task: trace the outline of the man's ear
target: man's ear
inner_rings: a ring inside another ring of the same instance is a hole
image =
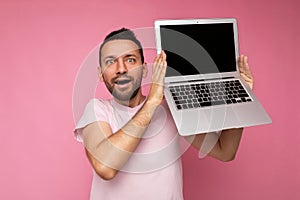
[[[144,63],[142,67],[143,67],[143,78],[146,78],[148,73],[148,68],[147,63]]]
[[[103,82],[103,76],[101,66],[99,66],[98,69],[98,74],[99,80]]]

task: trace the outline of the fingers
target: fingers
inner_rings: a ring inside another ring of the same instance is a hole
[[[163,60],[166,60],[166,53],[163,51],[161,52]]]
[[[249,67],[248,61],[248,57],[244,55],[241,55],[238,60],[238,64],[240,72],[241,75],[248,84],[249,85],[251,89],[253,89],[254,81],[252,74]]]
[[[162,59],[165,54],[164,50],[163,52],[162,50],[161,53],[156,55],[154,62],[156,62],[160,59]]]
[[[154,60],[154,63],[157,63],[159,60],[161,56],[161,52],[160,54],[157,54]]]
[[[246,71],[244,72],[250,71],[248,61],[248,57],[244,55],[241,55],[238,60],[238,64],[239,68],[241,71]]]
[[[238,60],[238,64],[240,72],[243,73],[248,76],[249,74],[251,77],[251,73],[248,62],[248,57],[244,55],[241,55]]]
[[[244,62],[247,61],[247,57],[244,55],[241,55],[238,60],[238,65],[241,70],[244,70],[244,67],[246,63]],[[246,57],[246,59],[244,58]]]
[[[161,52],[161,53],[157,55],[154,61],[153,68],[153,73],[159,73],[159,72],[164,74],[164,73],[166,70],[167,63],[166,60],[166,55],[164,51]]]
[[[159,54],[158,54],[154,60],[154,62],[152,68],[152,82],[151,87],[149,93],[148,99],[153,100],[154,103],[155,101],[155,104],[160,104],[162,99],[163,99],[164,85],[164,80],[166,72],[167,64],[166,59],[166,55],[164,51],[163,51]]]
[[[251,82],[252,80],[252,78],[248,76],[244,75],[246,74],[241,74],[241,75],[244,79],[246,82]]]
[[[160,64],[164,62],[165,60],[166,62],[166,55],[164,51],[161,52],[161,53],[157,55],[154,61],[154,64]]]

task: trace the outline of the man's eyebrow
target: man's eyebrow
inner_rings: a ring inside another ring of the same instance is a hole
[[[129,53],[128,54],[124,54],[119,56],[110,55],[103,58],[103,61],[107,59],[115,59],[121,57],[126,57],[124,58],[133,57],[137,57],[135,58],[140,57],[138,55]]]
[[[138,55],[134,54],[126,54],[123,56],[127,58],[128,57],[138,57]]]
[[[116,56],[110,55],[105,57],[104,56],[103,61],[107,59],[114,59],[118,57]]]

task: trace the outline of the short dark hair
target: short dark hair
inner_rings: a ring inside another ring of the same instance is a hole
[[[104,45],[108,42],[114,40],[129,40],[133,42],[138,46],[139,50],[139,51],[141,58],[142,63],[144,63],[144,58],[142,46],[140,42],[137,38],[132,30],[128,29],[123,27],[123,28],[114,31],[108,34],[105,38],[103,42],[100,47],[99,52],[99,63],[101,68],[101,52]]]

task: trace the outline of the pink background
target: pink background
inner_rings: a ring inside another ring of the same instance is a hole
[[[36,0],[23,1],[11,0],[2,1],[0,3],[0,43],[1,67],[0,77],[1,105],[0,116],[1,128],[0,151],[0,199],[11,200],[53,199],[58,200],[72,199],[77,200],[88,199],[92,174],[82,146],[73,139],[72,130],[74,125],[72,109],[72,97],[74,83],[81,64],[88,54],[103,38],[109,31],[125,26],[133,29],[153,26],[153,20],[161,18],[205,18],[236,17],[239,23],[240,43],[241,52],[249,56],[251,67],[256,81],[255,92],[273,120],[273,124],[245,129],[240,148],[235,161],[228,163],[222,163],[210,158],[197,160],[197,151],[191,149],[183,156],[184,168],[184,189],[185,199],[228,199],[259,200],[268,199],[277,200],[286,199],[293,200],[300,199],[300,163],[299,159],[300,147],[299,125],[300,119],[299,106],[292,106],[293,102],[299,102],[299,16],[299,0],[275,0],[271,1],[253,0],[200,0],[196,1],[189,0],[181,1],[177,0],[87,1],[60,1],[56,0],[43,2]]]

